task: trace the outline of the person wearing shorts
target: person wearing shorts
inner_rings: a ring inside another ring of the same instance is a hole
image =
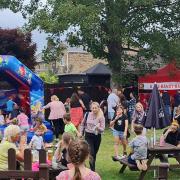
[[[110,122],[110,125],[113,129],[114,143],[115,141],[114,148],[115,154],[114,158],[118,160],[125,157],[127,155],[126,151],[127,141],[128,123],[128,119],[126,115],[124,113],[124,108],[121,106],[117,106],[116,111],[116,115],[114,119]],[[121,143],[123,147],[123,155],[121,158],[118,154],[118,150],[120,142],[121,142]]]

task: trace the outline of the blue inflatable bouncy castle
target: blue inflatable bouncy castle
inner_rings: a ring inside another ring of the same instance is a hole
[[[2,79],[8,82],[15,89],[16,93],[20,95],[20,106],[25,108],[27,114],[30,116],[31,112],[31,109],[34,108],[37,110],[41,108],[44,104],[44,84],[42,80],[29,69],[16,58],[12,56],[0,55],[0,73],[1,79]],[[0,96],[3,96],[3,91],[1,91]]]

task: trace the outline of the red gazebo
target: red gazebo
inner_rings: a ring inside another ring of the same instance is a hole
[[[167,90],[170,95],[173,96],[180,87],[180,69],[176,67],[176,66],[175,62],[172,62],[156,71],[155,73],[149,73],[143,76],[139,77],[138,82],[139,93],[140,101],[144,103],[142,104],[146,103],[144,101],[145,99],[148,100],[151,90],[153,89],[154,83],[157,83],[158,88],[160,91]]]

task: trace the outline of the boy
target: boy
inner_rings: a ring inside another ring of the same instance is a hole
[[[7,111],[6,109],[7,113],[7,117],[12,118],[10,117],[12,110],[13,112],[13,108],[16,103],[14,102],[12,97],[9,97],[9,99],[6,103]]]
[[[29,142],[29,147],[35,150],[39,150],[43,148],[44,148],[44,144],[41,130],[37,129],[35,132],[35,134],[32,138],[30,144]]]
[[[137,165],[138,169],[141,170],[146,171],[147,169],[147,151],[148,142],[146,136],[142,135],[143,130],[143,126],[141,125],[134,125],[134,131],[136,135],[136,136],[129,144],[132,150],[132,154],[128,157],[128,162],[131,164]]]
[[[71,122],[71,118],[69,113],[66,113],[65,115],[64,113],[63,120],[65,124],[65,127],[64,132],[67,132],[73,135],[73,137],[77,137],[76,136],[80,137],[81,136],[79,132],[77,130],[73,123]]]

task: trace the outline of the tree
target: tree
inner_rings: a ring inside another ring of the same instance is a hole
[[[33,70],[36,67],[34,67],[36,64],[35,58],[36,44],[32,43],[31,37],[31,33],[23,33],[21,30],[17,29],[0,29],[0,54],[6,55],[10,55],[14,56],[27,66],[29,68]]]
[[[39,0],[32,0],[29,5],[24,6],[23,13],[29,20],[28,26],[30,29],[39,28],[50,34],[59,36],[59,35],[67,31],[67,40],[71,45],[76,46],[82,45],[86,50],[92,53],[94,57],[107,59],[114,75],[123,76],[123,71],[127,71],[129,67],[129,64],[142,72],[142,70],[152,70],[155,65],[159,65],[154,60],[157,56],[161,56],[166,61],[170,59],[180,57],[179,47],[180,43],[179,30],[180,32],[180,5],[179,0],[52,0],[47,0],[46,4],[41,3]]]
[[[57,74],[58,72],[57,61],[60,61],[60,57],[61,59],[63,55],[63,51],[67,48],[55,37],[54,38],[52,37],[48,37],[47,42],[47,47],[44,51],[43,49],[43,54],[42,58],[44,61],[44,62],[49,64],[51,63],[52,68],[52,72],[53,74]]]
[[[12,10],[13,12],[17,12],[21,10],[20,9],[22,8],[22,2],[24,1],[18,0],[0,0],[0,9],[8,8]]]
[[[50,71],[46,72],[43,72],[39,73],[39,77],[45,82],[48,84],[51,84],[58,83],[58,78],[55,74]]]

